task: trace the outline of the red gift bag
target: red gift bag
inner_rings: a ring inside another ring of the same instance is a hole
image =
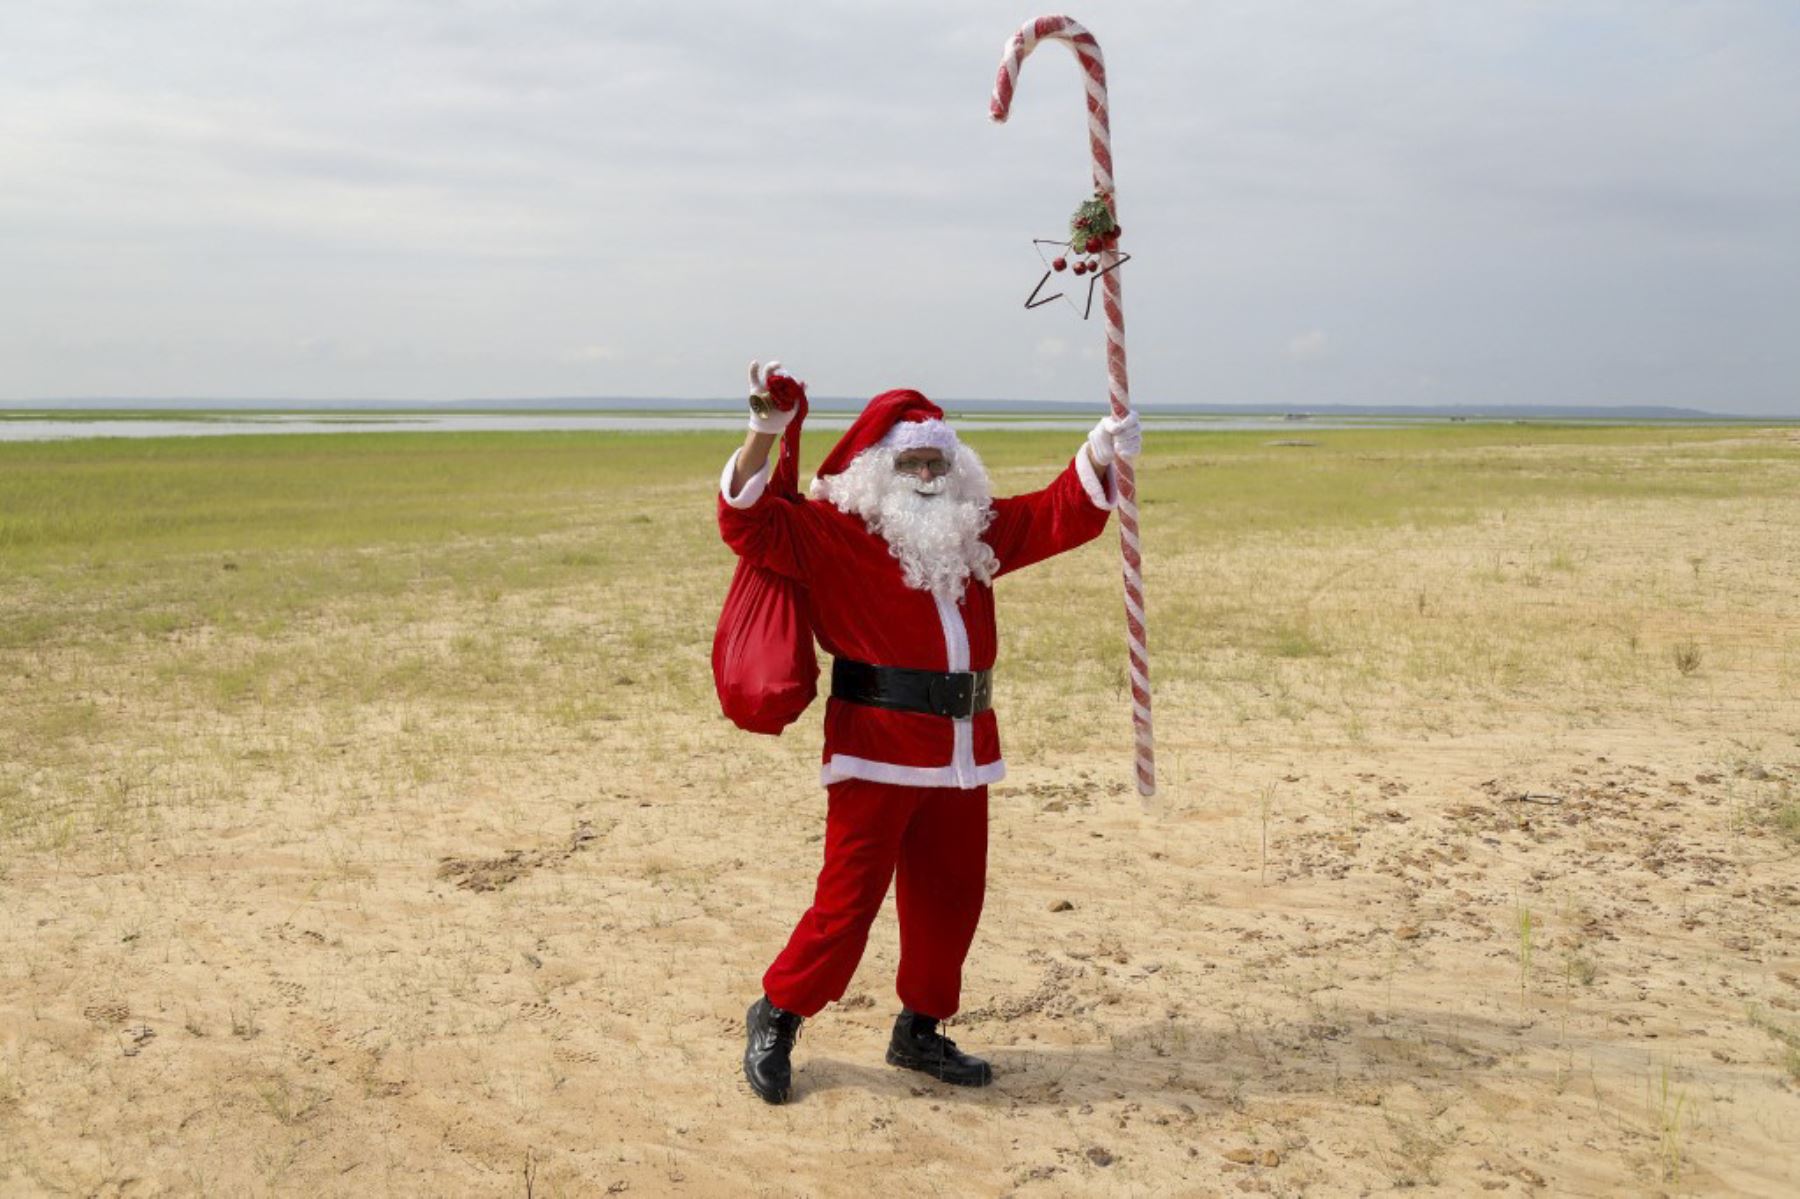
[[[724,714],[740,728],[777,736],[809,706],[817,692],[818,665],[813,646],[812,622],[806,588],[794,580],[739,559],[716,628],[712,657],[715,684]],[[779,443],[777,462],[768,486],[774,502],[803,503],[798,490],[798,452],[801,428],[807,412],[806,398],[801,394],[796,414]]]

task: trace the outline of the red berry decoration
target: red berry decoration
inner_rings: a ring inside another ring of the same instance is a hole
[[[1087,264],[1087,270],[1091,273],[1097,273],[1099,269],[1099,264],[1098,260],[1089,260]]]
[[[1110,198],[1104,193],[1096,192],[1093,198],[1082,202],[1071,216],[1069,246],[1076,252],[1098,252],[1104,244],[1103,238],[1117,225],[1110,206]]]
[[[1053,260],[1052,265],[1053,269],[1058,272],[1064,271],[1068,265],[1067,260],[1061,256]]]
[[[1078,261],[1074,265],[1073,270],[1076,275],[1082,275],[1086,273],[1087,269],[1087,263]]]
[[[1122,237],[1122,227],[1115,227],[1110,236],[1115,241],[1121,237]]]

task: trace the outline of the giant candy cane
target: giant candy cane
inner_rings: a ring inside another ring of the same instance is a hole
[[[1080,24],[1065,16],[1045,16],[1025,23],[1010,39],[1001,62],[991,102],[991,118],[996,122],[1006,121],[1023,61],[1043,40],[1064,41],[1074,53],[1082,71],[1086,91],[1093,180],[1096,192],[1109,199],[1117,216],[1104,62],[1097,40]],[[1120,457],[1113,464],[1118,483],[1124,589],[1136,750],[1136,778],[1141,796],[1154,795],[1155,783],[1146,625],[1135,478],[1132,463]],[[1111,412],[1122,418],[1130,409],[1118,253],[1114,245],[1101,250],[1101,258]]]

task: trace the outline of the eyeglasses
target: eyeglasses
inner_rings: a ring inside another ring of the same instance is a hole
[[[897,457],[893,465],[897,473],[916,476],[922,471],[933,478],[942,477],[950,472],[952,463],[946,458]]]

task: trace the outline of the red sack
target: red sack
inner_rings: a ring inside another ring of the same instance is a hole
[[[806,587],[794,580],[739,559],[716,628],[711,659],[722,712],[740,728],[777,736],[809,706],[817,692],[818,664],[813,647],[812,621]],[[798,453],[801,428],[808,409],[803,392],[797,398],[798,411],[779,442],[777,462],[768,486],[774,502],[805,503],[798,491]]]

